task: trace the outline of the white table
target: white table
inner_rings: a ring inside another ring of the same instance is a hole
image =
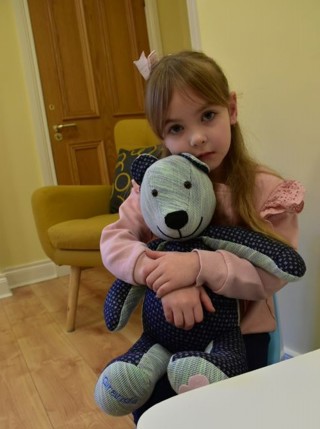
[[[320,429],[320,349],[271,366],[245,374],[179,395],[156,405],[143,414],[138,423],[137,429],[220,429],[224,428],[251,429]]]

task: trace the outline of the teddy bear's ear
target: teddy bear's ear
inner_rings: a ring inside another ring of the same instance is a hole
[[[209,174],[210,170],[208,165],[201,161],[190,153],[182,153],[179,155],[187,159],[194,165],[199,169],[208,174]]]
[[[141,185],[144,175],[147,169],[157,161],[158,161],[158,158],[154,157],[153,155],[145,154],[141,154],[134,160],[131,166],[131,168],[132,178],[139,184],[137,185]]]

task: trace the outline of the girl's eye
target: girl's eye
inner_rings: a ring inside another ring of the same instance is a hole
[[[176,124],[174,125],[173,125],[169,128],[168,133],[171,134],[177,134],[183,130],[183,127],[180,125]]]
[[[212,111],[208,111],[204,112],[202,116],[202,120],[205,122],[209,122],[209,121],[213,120],[214,116],[215,118],[215,113]]]

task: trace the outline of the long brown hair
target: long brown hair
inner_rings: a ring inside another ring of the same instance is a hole
[[[147,118],[154,132],[162,139],[167,112],[174,90],[178,90],[186,93],[191,89],[210,104],[218,105],[229,108],[230,94],[228,81],[220,66],[212,59],[200,52],[190,51],[184,51],[177,54],[165,56],[153,68],[149,79],[147,83],[145,105]],[[262,167],[249,154],[245,145],[239,123],[231,125],[231,143],[229,151],[223,162],[228,175],[225,182],[230,188],[234,206],[244,225],[284,242],[283,237],[278,236],[259,215],[254,205],[254,195],[257,171]],[[271,174],[277,175],[276,173],[267,169],[263,169]],[[164,151],[166,155],[170,153]]]

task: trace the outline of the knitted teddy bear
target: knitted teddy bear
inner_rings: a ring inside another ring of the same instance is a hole
[[[247,371],[245,348],[239,326],[238,300],[219,295],[206,288],[215,309],[213,313],[204,310],[204,319],[190,330],[180,329],[167,322],[164,316],[161,300],[146,286],[133,286],[118,279],[112,285],[107,295],[104,310],[106,324],[109,330],[116,331],[125,326],[134,310],[142,299],[143,332],[140,338],[127,352],[110,362],[99,377],[95,390],[95,400],[107,414],[117,416],[129,414],[144,404],[150,396],[157,381],[167,372],[169,380],[174,390],[179,393],[198,386],[216,382]],[[294,249],[264,235],[242,227],[216,226],[210,225],[215,208],[216,200],[207,165],[188,153],[170,156],[159,160],[151,155],[141,155],[132,164],[132,176],[140,186],[140,201],[142,214],[147,225],[157,238],[149,243],[148,247],[154,250],[188,252],[198,248],[210,250],[225,249],[243,258],[286,281],[293,281],[302,277],[305,271],[304,261]]]

